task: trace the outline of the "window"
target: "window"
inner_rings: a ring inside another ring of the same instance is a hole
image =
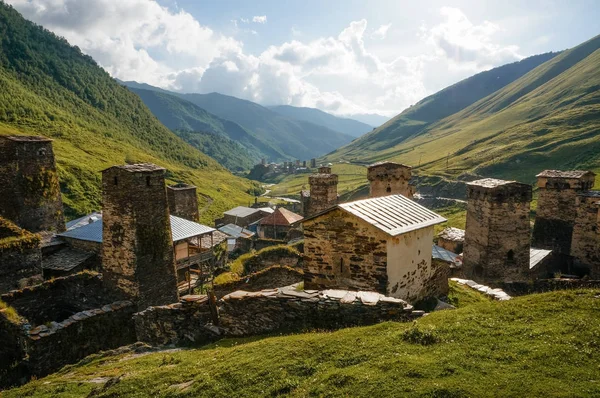
[[[342,259],[344,258],[340,259],[340,273],[343,273],[344,259]]]
[[[46,149],[44,148],[42,148],[37,151],[38,156],[42,157],[46,155]]]
[[[118,179],[115,175],[114,180],[114,185],[118,185]]]
[[[391,186],[388,186],[386,190],[387,193],[391,193],[392,189],[391,190]]]
[[[515,264],[514,252],[512,249],[507,252],[507,264],[511,264],[509,265]]]
[[[148,186],[152,185],[150,183],[150,176],[147,176],[146,179],[146,185]]]

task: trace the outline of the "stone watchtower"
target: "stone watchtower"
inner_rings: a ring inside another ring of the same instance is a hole
[[[331,167],[323,166],[318,169],[318,173],[309,176],[310,193],[307,199],[303,198],[304,216],[308,217],[321,212],[336,205],[338,200],[337,189],[338,179],[338,175],[331,173]]]
[[[0,216],[10,220],[20,227],[31,232],[51,231],[56,232],[61,232],[65,230],[65,226],[59,182],[52,145],[52,140],[38,136],[0,136]]]
[[[532,186],[521,183],[488,178],[472,182],[467,184],[467,214],[463,258],[463,265],[466,276],[480,283],[487,282],[516,281],[527,279],[530,259],[530,223],[529,219],[530,205],[532,198]]]
[[[575,266],[583,268],[589,273],[592,279],[600,279],[600,191],[588,191],[579,194],[576,201],[577,215],[573,229],[571,248],[571,254],[575,259]]]
[[[367,176],[370,183],[370,197],[375,197],[386,196],[395,194],[399,194],[412,199],[414,192],[414,187],[409,182],[412,176],[412,168],[403,164],[387,161],[373,164],[369,166]]]
[[[152,164],[135,164],[110,167],[102,172],[103,230],[102,264],[104,281],[110,287],[119,289],[136,301],[140,310],[153,305],[164,305],[178,301],[177,283],[168,206],[164,175],[166,169]]]
[[[589,171],[568,171],[546,170],[537,175],[538,195],[537,213],[533,233],[533,246],[539,248],[550,249],[566,255],[570,254],[573,229],[577,215],[577,195],[590,189],[594,186],[595,174]]]
[[[195,186],[182,183],[181,183],[167,187],[167,194],[170,214],[189,220],[197,222],[199,221],[199,216],[197,190]]]

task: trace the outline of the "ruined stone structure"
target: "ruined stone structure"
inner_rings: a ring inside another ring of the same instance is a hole
[[[550,249],[566,255],[570,254],[574,224],[577,217],[577,195],[590,189],[594,186],[595,174],[589,171],[568,171],[546,170],[537,175],[538,197],[538,202],[532,242],[535,247]]]
[[[444,249],[457,254],[461,254],[463,250],[465,235],[465,231],[461,229],[452,227],[448,227],[438,234],[438,240],[437,245]]]
[[[289,266],[274,265],[254,273],[248,275],[244,275],[242,279],[220,284],[214,284],[214,293],[219,298],[238,290],[249,291],[257,291],[265,289],[288,286],[303,281],[304,276],[301,268],[293,268]]]
[[[162,305],[178,301],[177,280],[171,234],[171,228],[164,177],[165,169],[152,164],[133,164],[135,165],[114,166],[102,171],[103,211],[103,219],[102,232],[103,236],[102,265],[106,285],[122,290],[142,309],[152,305]]]
[[[199,221],[198,199],[195,186],[182,183],[181,183],[167,187],[167,194],[170,214],[176,216],[189,220],[197,222]]]
[[[600,279],[600,191],[589,191],[578,194],[577,199],[577,214],[573,231],[571,247],[571,255],[574,257],[576,266],[584,269],[587,274],[589,272],[591,279]]]
[[[302,204],[304,217],[309,217],[326,210],[336,205],[338,201],[337,187],[338,183],[338,175],[331,173],[331,167],[323,166],[318,169],[318,173],[309,176],[310,191],[302,193]]]
[[[512,181],[507,181],[488,178],[475,181],[467,184],[467,215],[464,248],[463,265],[464,273],[467,278],[476,280],[480,282],[494,282],[514,280],[524,280],[528,278],[530,259],[530,226],[529,215],[532,196],[532,186]]]
[[[376,197],[399,194],[412,199],[414,192],[414,186],[409,183],[412,175],[412,167],[389,161],[374,163],[368,167],[367,177],[370,182],[370,197]]]
[[[19,288],[22,283],[26,280],[42,273],[41,264],[42,253],[40,247],[40,237],[18,227],[11,222],[0,217],[0,293]]]
[[[50,231],[59,232],[64,231],[65,227],[59,183],[51,140],[44,137],[34,136],[0,136],[0,216],[9,219],[20,227],[32,232]]]
[[[303,221],[305,241],[304,246],[304,289],[340,288],[373,291],[414,302],[424,298],[443,294],[447,291],[449,267],[442,265],[438,267],[432,264],[433,225],[446,221],[442,217],[401,195],[393,195],[341,204],[323,213]]]

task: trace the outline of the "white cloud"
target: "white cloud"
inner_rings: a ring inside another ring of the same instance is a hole
[[[386,36],[388,31],[392,24],[390,23],[391,24],[386,24],[382,25],[371,34],[371,37],[377,39],[385,39]]]
[[[243,44],[234,38],[224,36],[201,24],[190,14],[178,8],[170,9],[148,0],[97,0],[90,2],[75,0],[8,0],[26,17],[64,37],[90,55],[112,75],[123,80],[134,80],[178,91],[207,93],[215,91],[268,105],[281,104],[315,107],[338,114],[365,113],[378,113],[392,116],[425,96],[475,72],[521,58],[517,46],[500,46],[493,41],[493,35],[501,28],[490,21],[475,26],[459,9],[441,8],[442,22],[431,27],[423,26],[416,39],[422,42],[422,55],[407,57],[400,55],[385,61],[367,49],[364,41],[365,35],[384,41],[392,24],[380,26],[369,34],[367,20],[353,21],[336,36],[318,38],[311,41],[292,40],[276,46],[271,46],[259,54],[248,54],[243,49]],[[250,23],[248,19],[231,20],[238,33],[255,31],[236,28],[239,23]],[[252,23],[267,23],[267,16],[253,16]],[[292,29],[293,36],[299,36],[299,31]]]

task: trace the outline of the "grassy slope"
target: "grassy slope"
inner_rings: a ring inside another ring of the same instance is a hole
[[[236,143],[238,149],[234,151],[227,151],[223,153],[215,152],[220,148],[211,148],[206,146],[206,141],[202,140],[200,149],[231,169],[236,165],[248,169],[259,161],[262,157],[273,158],[282,156],[275,149],[262,142],[236,123],[218,117],[190,102],[177,96],[158,91],[135,88],[129,89],[139,95],[146,105],[163,124],[181,136],[177,131],[186,131],[190,133],[182,137],[196,147],[198,140],[193,140],[194,133],[200,132],[216,134],[229,139]],[[227,145],[227,149],[233,145]]]
[[[351,328],[333,332],[314,332],[289,336],[225,340],[208,347],[140,356],[92,357],[83,364],[65,368],[61,372],[5,393],[6,397],[40,396],[86,396],[94,388],[102,389],[102,384],[89,382],[96,377],[121,377],[119,382],[108,386],[96,396],[176,396],[239,397],[289,395],[294,396],[361,396],[368,397],[391,396],[446,397],[596,396],[600,394],[600,358],[597,354],[600,343],[600,291],[568,291],[520,297],[507,302],[484,302],[472,304],[459,309],[436,312],[411,324],[389,322],[369,327]],[[433,336],[435,343],[427,345],[419,344],[423,335]],[[187,387],[177,385],[191,382]]]
[[[168,168],[170,181],[181,180],[196,184],[204,199],[203,221],[210,220],[221,211],[231,206],[250,202],[251,198],[244,192],[253,188],[253,183],[232,176],[212,159],[191,147],[158,122],[137,96],[116,82],[90,58],[63,40],[23,19],[16,11],[0,3],[0,134],[40,134],[53,138],[67,215],[74,216],[100,208],[99,171],[113,164],[122,164],[126,161],[153,162]]]
[[[418,134],[395,145],[383,140],[380,146],[362,147],[358,144],[352,144],[331,155],[328,159],[356,158],[366,162],[384,159],[393,159],[412,165],[422,164],[419,170],[424,174],[435,174],[453,178],[466,173],[515,179],[531,182],[538,171],[547,168],[583,168],[600,171],[600,70],[597,66],[600,62],[600,36],[562,53],[494,93],[464,109],[426,128]],[[372,140],[383,127],[370,134]]]

